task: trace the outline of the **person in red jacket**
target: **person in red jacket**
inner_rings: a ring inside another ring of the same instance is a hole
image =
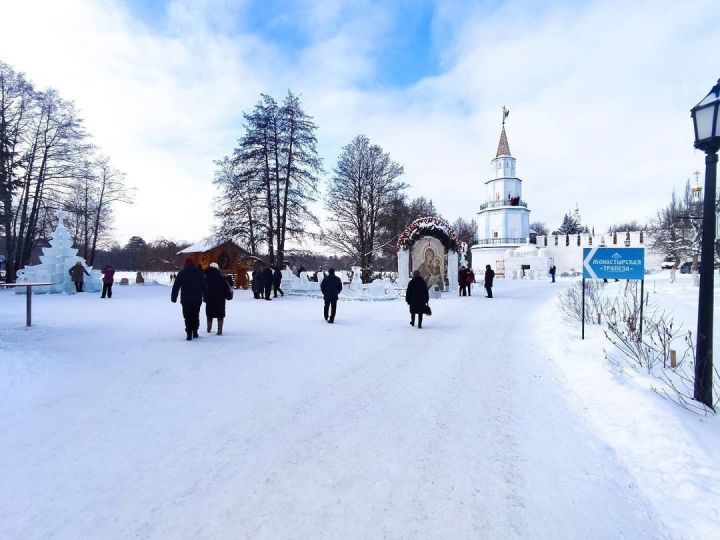
[[[465,274],[468,297],[469,296],[471,296],[472,290],[472,284],[475,283],[475,277],[474,272],[471,267],[466,270],[466,276]]]
[[[466,275],[467,271],[465,267],[462,265],[458,271],[458,274],[459,296],[466,296],[467,279]]]
[[[112,296],[112,286],[114,282],[114,278],[115,270],[110,264],[106,264],[102,271],[103,279],[102,277],[103,286],[101,296],[101,298],[106,298],[104,297],[111,298]]]

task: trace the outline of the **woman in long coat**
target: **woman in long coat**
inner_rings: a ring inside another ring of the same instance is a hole
[[[212,330],[213,319],[218,318],[217,335],[222,335],[224,319],[226,311],[225,306],[228,293],[229,285],[227,281],[221,274],[217,263],[211,263],[206,272],[207,291],[206,302],[207,332],[210,333]]]
[[[412,278],[407,286],[405,299],[409,306],[411,317],[410,325],[415,326],[415,315],[418,314],[418,329],[422,328],[422,322],[424,313],[429,300],[429,295],[427,285],[425,281],[421,276],[419,270],[415,270]]]

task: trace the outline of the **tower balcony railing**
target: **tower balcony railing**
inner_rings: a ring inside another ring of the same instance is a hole
[[[479,209],[482,210],[489,208],[500,207],[511,207],[516,206],[523,207],[527,207],[527,203],[525,201],[513,199],[505,199],[501,200],[488,201],[481,204]]]
[[[528,240],[525,238],[491,238],[489,239],[482,239],[478,240],[477,244],[483,245],[504,244],[525,244]]]

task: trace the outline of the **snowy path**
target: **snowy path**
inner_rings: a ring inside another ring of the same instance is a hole
[[[191,344],[183,341],[179,308],[168,303],[166,287],[119,288],[110,302],[88,295],[40,297],[35,301],[37,328],[22,329],[22,297],[0,293],[0,460],[0,538],[622,538],[661,538],[668,535],[611,450],[599,441],[563,396],[564,392],[527,325],[558,291],[546,282],[499,282],[496,299],[451,297],[433,303],[434,314],[420,331],[408,325],[405,304],[340,302],[336,326],[323,323],[320,302],[296,297],[261,303],[241,294],[230,305],[225,337],[207,336]]]

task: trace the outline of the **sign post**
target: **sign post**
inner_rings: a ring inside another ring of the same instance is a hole
[[[641,280],[641,287],[639,332],[642,340],[643,324],[644,289],[645,259],[645,248],[612,247],[583,248],[583,290],[582,313],[582,339],[584,339],[585,329],[585,279],[612,279]]]

